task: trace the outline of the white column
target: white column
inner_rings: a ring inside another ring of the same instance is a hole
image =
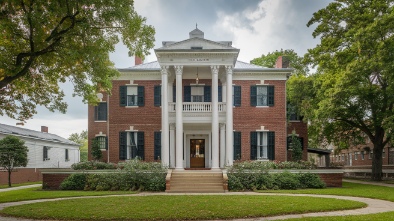
[[[170,168],[175,168],[175,124],[171,123],[170,126]]]
[[[233,97],[232,92],[233,94],[232,87],[232,80],[233,66],[227,66],[225,67],[226,71],[226,122],[226,164],[230,166],[231,165],[233,164],[233,104],[232,100]]]
[[[176,74],[176,154],[175,169],[182,170],[183,170],[183,116],[182,118],[183,113],[183,109],[182,82],[182,78],[183,66],[174,66]]]
[[[225,124],[220,124],[220,168],[224,168],[225,164],[225,152],[226,154],[225,147]]]
[[[218,78],[219,66],[211,66],[212,76],[212,129],[212,169],[218,169],[219,167],[219,126],[218,105]]]
[[[162,118],[162,124],[161,143],[161,162],[163,166],[169,166],[169,135],[168,104],[168,66],[162,66],[161,69],[162,78],[161,93]]]

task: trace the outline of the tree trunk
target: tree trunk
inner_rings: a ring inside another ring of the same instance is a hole
[[[384,146],[382,143],[375,143],[374,146],[373,151],[372,166],[372,170],[371,179],[374,181],[381,181],[382,179],[382,165],[383,163],[382,154]]]
[[[9,169],[8,172],[8,186],[11,187],[11,175],[12,169]]]

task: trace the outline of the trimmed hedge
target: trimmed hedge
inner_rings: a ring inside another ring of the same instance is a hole
[[[71,168],[75,170],[94,170],[111,169],[117,169],[118,167],[116,164],[103,162],[97,161],[88,161],[86,162],[82,162],[76,163],[71,165]]]
[[[228,168],[228,186],[229,190],[238,191],[248,190],[287,189],[314,188],[325,188],[325,184],[317,174],[309,173],[302,173],[296,174],[288,172],[270,174],[268,171],[274,169],[311,169],[315,167],[310,162],[304,161],[294,162],[286,161],[288,162],[266,161],[246,161],[242,162],[236,163],[233,166]]]
[[[126,190],[165,191],[165,179],[167,172],[167,168],[161,166],[161,164],[156,162],[145,162],[137,160],[132,160],[125,163],[119,164],[117,169],[112,172],[103,173],[73,174],[64,180],[59,188],[66,190],[84,190],[107,191]],[[84,165],[76,168],[89,168],[91,164],[81,164]]]

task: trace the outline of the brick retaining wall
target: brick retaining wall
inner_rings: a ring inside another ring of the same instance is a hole
[[[285,170],[293,173],[315,173],[319,175],[323,182],[325,182],[327,187],[342,187],[343,170],[329,169],[325,170],[319,169],[320,170]],[[43,182],[43,188],[48,189],[54,190],[59,189],[61,182],[71,174],[74,173],[79,173],[82,171],[64,170],[57,170],[59,171],[53,170],[47,170],[42,172]],[[280,173],[286,171],[284,170],[274,170],[276,171],[271,170],[270,173]],[[89,173],[93,173],[96,171],[84,171]],[[109,172],[107,169],[105,172]],[[100,172],[99,170],[95,172]]]
[[[35,182],[40,181],[42,180],[42,176],[40,172],[40,169],[28,168],[16,168],[11,174],[11,183],[14,184],[29,182]],[[8,184],[8,172],[5,170],[0,170],[0,185]]]

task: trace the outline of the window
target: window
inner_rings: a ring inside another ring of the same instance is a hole
[[[361,151],[361,159],[364,160],[365,156],[364,155],[364,151]]]
[[[155,85],[154,88],[154,106],[161,106],[161,85]]]
[[[237,106],[235,107],[239,106],[237,107],[241,106],[241,86],[235,86],[235,85],[231,88],[233,88],[233,106]]]
[[[369,159],[372,159],[373,155],[373,151],[369,151]]]
[[[44,146],[43,149],[43,161],[51,160],[50,159],[48,153],[48,152],[50,148],[51,147]]]
[[[107,148],[107,137],[105,136],[96,136],[95,138],[98,145],[101,150],[106,150]]]
[[[273,132],[251,132],[251,160],[274,160],[275,158],[275,133]]]
[[[154,160],[160,160],[161,158],[161,133],[160,131],[158,132],[154,132]]]
[[[302,119],[302,118],[299,114],[295,107],[292,105],[288,103],[287,106],[287,116],[290,121],[301,121]]]
[[[289,149],[293,149],[292,138],[292,136],[288,136],[287,139],[287,147],[288,151]],[[301,137],[295,136],[296,139],[298,139],[301,145],[301,146],[302,151],[304,148],[303,141],[303,137]]]
[[[238,132],[234,131],[233,134],[233,140],[234,150],[233,155],[234,153],[233,159],[236,160],[241,160],[241,132]]]
[[[69,150],[67,149],[65,149],[65,161],[69,161]]]
[[[203,102],[204,100],[204,87],[198,86],[192,86],[191,89],[191,102]]]
[[[255,85],[251,86],[251,106],[274,106],[274,86],[270,85]]]
[[[136,132],[132,131],[130,132],[126,131],[122,131],[121,133],[120,131],[119,142],[119,159],[121,160],[125,160],[137,158],[144,160],[144,132]]]
[[[358,155],[359,153],[358,152],[354,152],[354,160],[358,160]]]
[[[106,121],[107,119],[107,103],[105,102],[101,102],[96,106],[95,107],[95,121]]]
[[[119,92],[120,98],[120,106],[144,106],[144,86],[120,86],[120,94]]]

